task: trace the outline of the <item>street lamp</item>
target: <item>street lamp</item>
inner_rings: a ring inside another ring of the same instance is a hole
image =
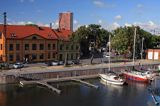
[[[142,43],[141,54],[141,59],[143,59],[143,48],[144,36],[142,39]]]

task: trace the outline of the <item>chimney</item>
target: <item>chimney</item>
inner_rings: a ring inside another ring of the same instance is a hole
[[[52,30],[52,23],[50,23],[50,27]]]

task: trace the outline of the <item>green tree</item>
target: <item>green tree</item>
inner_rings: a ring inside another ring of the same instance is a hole
[[[137,29],[136,34],[136,36],[135,55],[137,58],[140,58],[141,49],[142,47],[142,40],[144,37],[144,43],[143,41],[144,46],[144,50],[148,48],[152,47],[153,40],[152,39],[153,35],[150,33],[146,31],[145,31],[138,26],[133,26],[129,27],[121,27],[113,31],[114,37],[112,39],[111,44],[113,49],[117,50],[119,53],[123,54],[127,54],[129,58],[132,58],[133,52],[134,35],[134,33],[135,28]]]
[[[84,56],[89,56],[89,47],[91,42],[95,42],[95,45],[94,45],[96,49],[98,49],[103,45],[105,45],[108,40],[108,37],[110,33],[106,30],[100,27],[102,26],[94,24],[89,24],[91,25],[88,25],[88,27],[84,26],[79,27],[73,34],[71,37],[71,41],[72,40],[76,42],[79,42],[81,47],[81,52],[82,52]]]

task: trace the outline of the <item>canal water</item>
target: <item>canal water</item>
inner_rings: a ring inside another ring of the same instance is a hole
[[[73,82],[53,83],[51,85],[63,91],[60,95],[59,95],[44,87],[43,87],[36,85],[28,85],[23,87],[23,88],[17,85],[0,85],[0,106],[154,106],[153,101],[148,91],[148,87],[151,85],[144,84],[142,83],[128,82],[128,85],[121,86],[109,85],[104,84],[98,79],[94,79],[90,80],[86,80],[86,81],[99,86],[99,88],[97,91],[95,88],[91,88],[81,84]]]

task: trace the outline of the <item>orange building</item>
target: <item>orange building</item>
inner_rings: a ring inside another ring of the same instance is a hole
[[[63,41],[65,41],[69,39],[69,35],[73,34],[72,33],[71,31],[67,30],[55,30],[51,28],[47,27],[41,27],[34,25],[7,25],[6,28],[6,37],[4,36],[3,31],[3,25],[0,25],[0,48],[0,60],[4,62],[15,63],[13,62],[22,61],[35,62],[46,61],[57,60],[58,58],[58,43],[60,36],[67,39]]]

